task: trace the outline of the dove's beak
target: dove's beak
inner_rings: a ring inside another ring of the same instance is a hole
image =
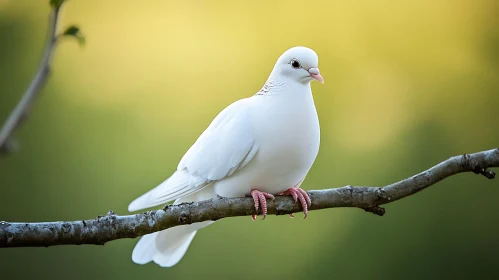
[[[318,68],[311,68],[307,71],[310,73],[310,77],[311,77],[316,80],[322,83],[324,83],[324,79],[323,78],[320,74],[320,72]]]

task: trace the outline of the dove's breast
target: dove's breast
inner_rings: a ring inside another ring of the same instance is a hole
[[[218,195],[226,197],[238,197],[246,195],[253,189],[276,194],[284,191],[301,183],[311,167],[318,153],[320,141],[320,131],[318,118],[311,92],[306,95],[290,96],[263,96],[255,99],[251,107],[252,129],[256,140],[254,145],[258,145],[258,151],[253,159],[243,168],[237,171],[231,176],[214,183],[215,191]]]

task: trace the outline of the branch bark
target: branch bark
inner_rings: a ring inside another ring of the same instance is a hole
[[[255,215],[255,210],[252,198],[227,198],[217,197],[206,201],[169,205],[161,209],[135,215],[119,216],[110,211],[107,215],[98,217],[94,219],[64,222],[20,223],[0,222],[0,247],[40,247],[44,246],[89,244],[102,245],[109,241],[125,238],[133,238],[176,226],[211,220],[216,220],[229,217]],[[383,187],[360,187],[348,186],[330,189],[309,191],[312,202],[310,210],[315,210],[339,207],[355,207],[382,216],[386,210],[380,206],[409,196],[429,187],[446,178],[459,173],[472,172],[482,175],[489,179],[495,178],[495,173],[487,168],[494,167],[499,167],[499,148],[472,154],[468,154],[452,157],[414,176]],[[275,201],[269,201],[267,205],[269,214],[283,215],[302,211],[301,207],[288,196],[276,196]]]
[[[53,8],[49,18],[48,37],[39,67],[33,79],[23,95],[23,96],[4,124],[0,132],[0,152],[6,153],[12,150],[14,146],[12,142],[9,139],[14,131],[26,116],[31,106],[46,82],[50,71],[50,64],[52,56],[57,40],[56,34],[60,10],[62,5],[63,0],[61,3]]]

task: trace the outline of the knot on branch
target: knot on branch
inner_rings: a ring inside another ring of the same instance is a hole
[[[71,229],[71,225],[68,223],[66,222],[62,224],[61,227],[61,228],[64,233],[68,233]]]
[[[379,216],[383,216],[386,212],[385,208],[378,206],[371,206],[373,207],[362,208],[367,212],[369,212]]]
[[[488,179],[494,179],[496,175],[494,171],[489,170],[485,167],[480,166],[476,159],[467,154],[463,154],[463,163],[461,164],[468,166],[475,174],[479,174],[482,175]]]
[[[495,172],[492,171],[485,168],[482,168],[478,166],[472,171],[476,174],[480,174],[484,176],[488,179],[494,179],[496,175]]]
[[[177,219],[180,224],[190,224],[191,222],[191,217],[190,213],[186,211],[182,211],[178,217],[178,219]]]

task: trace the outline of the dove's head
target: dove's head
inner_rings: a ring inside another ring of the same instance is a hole
[[[318,55],[311,49],[298,46],[290,49],[283,53],[279,58],[273,70],[274,73],[293,80],[302,83],[309,83],[314,79],[324,84],[324,80],[320,73],[318,66]]]

